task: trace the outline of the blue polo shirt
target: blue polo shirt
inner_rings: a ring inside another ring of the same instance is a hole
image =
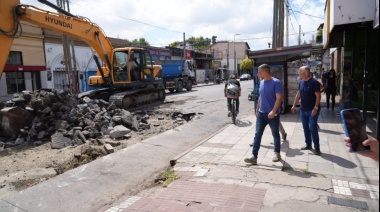
[[[266,81],[261,79],[259,91],[260,95],[260,105],[259,112],[264,113],[270,113],[272,110],[275,104],[276,100],[276,94],[283,94],[283,89],[281,81],[276,78],[272,77],[272,79]],[[280,106],[278,110],[277,110],[276,114],[280,114]]]
[[[315,92],[320,92],[320,85],[318,81],[314,78],[311,78],[307,81],[301,80],[299,84],[299,90],[301,97],[301,110],[306,111],[311,111],[315,107],[316,101],[316,97]]]

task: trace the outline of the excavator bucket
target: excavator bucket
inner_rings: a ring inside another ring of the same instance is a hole
[[[16,5],[20,4],[20,0],[1,0],[0,3],[0,78],[1,78],[9,53],[10,50],[13,42],[13,38],[16,34],[18,29],[17,23],[13,14],[14,14],[13,10]]]

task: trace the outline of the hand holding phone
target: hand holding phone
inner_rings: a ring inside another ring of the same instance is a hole
[[[369,135],[368,134],[368,139],[363,142],[364,147],[365,146],[369,146],[370,150],[368,151],[356,152],[359,154],[363,156],[368,157],[378,162],[379,162],[379,142],[374,138]],[[346,146],[349,147],[353,146],[352,145],[349,137],[347,137],[343,140],[346,142]]]
[[[340,113],[346,134],[346,136],[350,138],[351,145],[350,150],[354,152],[367,151],[369,150],[369,146],[364,146],[363,143],[367,138],[367,135],[365,126],[359,109],[355,108],[351,108],[353,109],[346,109],[341,111]]]

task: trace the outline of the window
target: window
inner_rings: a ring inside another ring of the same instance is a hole
[[[24,89],[25,91],[25,85],[24,72],[6,72],[6,78],[7,88],[8,94],[12,94],[22,92]]]
[[[20,72],[14,71],[16,72],[6,72],[6,78],[7,90],[8,94],[12,94],[21,92],[26,89],[25,88],[25,79],[24,74],[21,70]],[[6,62],[7,65],[22,65],[22,52],[11,51],[8,56],[8,58]]]
[[[7,65],[20,65],[24,64],[22,62],[22,53],[20,52],[11,51],[9,54],[8,58],[6,62]]]

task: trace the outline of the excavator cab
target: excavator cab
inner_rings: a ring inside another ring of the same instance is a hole
[[[113,64],[113,81],[115,85],[119,84],[132,83],[130,82],[152,79],[156,77],[160,77],[156,74],[159,70],[159,66],[155,72],[155,68],[151,62],[151,56],[149,51],[140,49],[130,49],[126,50],[114,51]]]
[[[128,63],[129,65],[129,52],[127,51],[118,51],[114,53],[114,55],[113,62],[114,60],[113,69],[113,78],[114,84],[124,83],[132,81],[131,80],[131,79],[128,68],[129,68]]]

